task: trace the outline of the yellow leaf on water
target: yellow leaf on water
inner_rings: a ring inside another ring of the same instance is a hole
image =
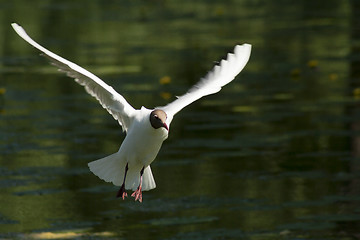
[[[360,88],[356,88],[353,90],[353,94],[354,98],[358,100],[359,98],[360,100]]]
[[[163,85],[171,83],[171,77],[167,76],[162,76],[164,77],[160,78],[159,83]]]
[[[330,73],[332,74],[329,74],[329,79],[332,81],[336,81],[338,78],[338,74],[334,73]]]
[[[6,89],[4,88],[0,88],[0,95],[1,95],[6,93]]]
[[[309,60],[307,64],[309,66],[307,67],[313,68],[317,67],[319,63],[317,60]]]
[[[161,92],[160,95],[163,99],[168,100],[172,97],[172,94],[168,92]]]

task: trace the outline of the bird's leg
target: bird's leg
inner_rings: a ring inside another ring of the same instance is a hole
[[[125,190],[125,182],[128,169],[128,164],[127,162],[125,169],[125,171],[123,183],[120,188],[116,196],[117,198],[122,197],[123,201],[125,198],[126,196],[127,198],[127,194]]]
[[[137,190],[130,196],[135,197],[135,201],[138,200],[140,201],[138,202],[142,202],[142,191],[141,193],[142,187],[142,179],[144,171],[144,167],[143,167],[140,172],[140,181],[139,185],[137,189]]]

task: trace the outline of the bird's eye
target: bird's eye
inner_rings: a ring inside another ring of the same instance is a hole
[[[160,118],[156,115],[154,115],[154,118],[158,119]]]

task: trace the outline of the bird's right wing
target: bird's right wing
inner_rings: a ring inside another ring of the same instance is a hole
[[[112,87],[108,85],[99,78],[90,72],[79,66],[55,54],[43,47],[28,36],[24,29],[19,25],[13,22],[11,25],[18,35],[31,45],[37,49],[42,52],[42,54],[50,60],[52,64],[58,67],[60,71],[64,72],[70,77],[74,78],[76,82],[85,87],[85,90],[91,95],[97,99],[100,103],[119,123],[122,127],[123,131],[127,131],[128,128],[131,123],[131,119],[134,114],[136,110],[126,101],[124,97],[115,91]]]

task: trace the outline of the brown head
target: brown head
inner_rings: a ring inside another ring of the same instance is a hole
[[[158,109],[156,109],[152,111],[150,115],[150,120],[151,126],[155,129],[157,129],[163,127],[167,130],[169,130],[167,125],[166,122],[167,117],[166,113],[162,110]]]

